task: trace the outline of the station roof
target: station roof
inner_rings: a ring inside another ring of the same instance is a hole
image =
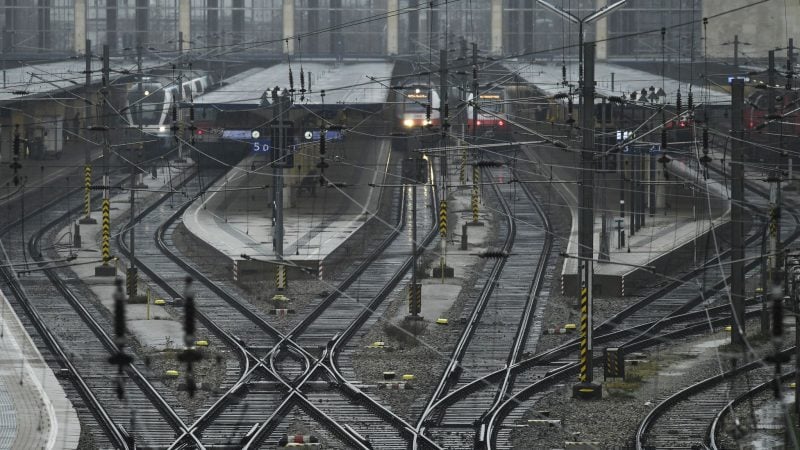
[[[291,64],[295,91],[295,103],[310,106],[319,106],[324,103],[320,92],[325,91],[324,105],[373,105],[385,103],[388,99],[390,79],[394,64],[390,62],[365,62],[337,64],[333,62],[296,62]],[[265,68],[254,68],[223,81],[223,86],[195,98],[195,104],[213,104],[224,109],[228,108],[233,109],[260,106],[263,93],[277,86],[282,89],[289,87],[289,64],[285,63]],[[305,93],[304,98],[300,100],[300,74],[301,66],[306,80],[306,89],[309,89],[308,81],[310,77],[310,91]],[[384,83],[373,82],[367,77],[374,77]],[[267,98],[272,98],[268,91]]]
[[[85,60],[81,58],[54,62],[45,62],[37,64],[27,64],[17,67],[3,70],[3,83],[0,87],[0,102],[8,102],[39,97],[58,96],[60,92],[70,91],[85,86]],[[119,58],[111,58],[111,82],[116,78],[135,71],[137,63]],[[101,62],[93,58],[92,64],[91,83],[102,83]],[[158,63],[155,61],[143,61],[143,66],[150,67]]]
[[[701,86],[683,82],[670,78],[663,78],[659,75],[615,64],[600,62],[595,65],[596,91],[602,95],[611,96],[619,96],[624,95],[629,98],[631,92],[636,92],[638,97],[642,89],[649,91],[651,86],[657,90],[662,87],[666,95],[666,103],[675,104],[676,94],[680,88],[684,105],[687,101],[687,95],[691,87],[696,105],[703,103],[710,105],[730,105],[731,98],[729,93],[713,88],[708,90]],[[518,73],[520,77],[533,84],[549,95],[568,92],[568,88],[561,84],[563,79],[561,63],[545,63],[541,62],[525,63],[506,63],[508,69]],[[577,87],[578,73],[577,64],[573,62],[567,66],[567,82]],[[613,91],[611,84],[612,72],[614,76],[614,82]]]

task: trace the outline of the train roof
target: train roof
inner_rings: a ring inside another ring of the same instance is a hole
[[[599,62],[595,66],[596,89],[598,93],[608,96],[629,96],[631,92],[640,93],[642,89],[648,90],[652,85],[657,90],[662,87],[662,76],[615,64]],[[533,84],[549,95],[554,95],[558,93],[566,93],[567,89],[562,84],[562,63],[544,63],[534,62],[532,63],[507,63],[506,66],[528,82]],[[695,104],[705,103],[711,105],[730,105],[731,98],[729,93],[712,89],[707,91],[704,87],[685,82],[679,82],[671,78],[663,78],[663,88],[666,94],[666,103],[674,105],[679,86],[682,94],[683,103],[686,104],[686,97],[690,89],[693,91]],[[570,64],[567,71],[567,79],[570,84],[577,85],[577,64]],[[610,89],[612,73],[614,74],[614,90]]]
[[[4,70],[4,83],[0,88],[0,102],[8,102],[39,97],[51,96],[84,87],[85,83],[85,59],[72,59],[70,60],[37,64],[26,64],[22,66]],[[125,77],[136,70],[136,63],[118,58],[111,58],[111,83],[121,77]],[[93,85],[102,81],[101,63],[94,58],[92,64],[91,81]],[[156,61],[145,61],[144,66],[155,65]]]
[[[376,105],[385,103],[388,98],[390,80],[394,64],[390,62],[367,62],[347,64],[339,64],[323,62],[296,62],[291,64],[294,81],[294,88],[298,91],[295,95],[295,104],[302,104],[311,107],[323,105],[321,91],[325,90],[324,105]],[[268,68],[254,68],[223,81],[219,88],[194,98],[195,104],[214,105],[222,109],[252,108],[261,104],[262,94],[278,85],[281,89],[289,87],[289,64],[279,64]],[[302,66],[307,81],[311,77],[310,90],[300,99],[300,70]],[[369,79],[374,76],[378,82]]]

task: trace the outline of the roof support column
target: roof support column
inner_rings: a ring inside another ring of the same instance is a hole
[[[76,54],[82,54],[86,52],[85,44],[86,36],[86,0],[74,0],[74,38],[73,47]]]
[[[283,0],[283,38],[284,40],[288,39],[288,43],[283,47],[283,52],[290,55],[294,55],[294,47],[295,43],[293,37],[295,35],[294,18],[294,0]]]
[[[397,11],[399,8],[399,0],[388,0],[387,3],[387,55],[397,55],[399,42],[398,29],[399,21]]]
[[[180,52],[182,51],[190,49],[191,35],[191,4],[190,0],[179,0],[179,32],[182,37],[182,39],[178,47]]]
[[[501,55],[503,52],[502,43],[503,45],[503,29],[502,0],[491,0],[491,54],[496,55]]]
[[[607,59],[607,48],[608,28],[608,17],[603,17],[598,19],[595,25],[596,56],[596,60],[603,61]],[[598,11],[606,7],[607,0],[596,0],[596,10]]]

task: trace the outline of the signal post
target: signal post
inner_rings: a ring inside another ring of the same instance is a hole
[[[595,43],[585,43],[583,51],[584,57],[584,74],[582,86],[582,105],[581,112],[583,139],[582,145],[580,175],[581,184],[579,188],[578,235],[579,240],[578,253],[579,304],[580,310],[579,382],[573,386],[573,397],[588,400],[602,399],[602,389],[600,385],[593,383],[592,352],[592,292],[593,258],[594,208],[593,202],[594,174],[594,95],[595,91],[594,80]]]

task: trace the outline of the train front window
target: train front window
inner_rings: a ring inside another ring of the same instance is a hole
[[[500,95],[496,94],[481,94],[479,98],[480,98],[479,108],[484,111],[490,112],[498,114],[503,112],[503,104]]]
[[[132,120],[134,125],[152,125],[159,124],[163,110],[165,95],[161,85],[142,83],[141,86],[135,84],[128,93],[128,104],[130,109]]]
[[[425,92],[413,92],[406,95],[404,108],[405,112],[414,113],[426,112],[426,105],[429,101],[428,94]]]

